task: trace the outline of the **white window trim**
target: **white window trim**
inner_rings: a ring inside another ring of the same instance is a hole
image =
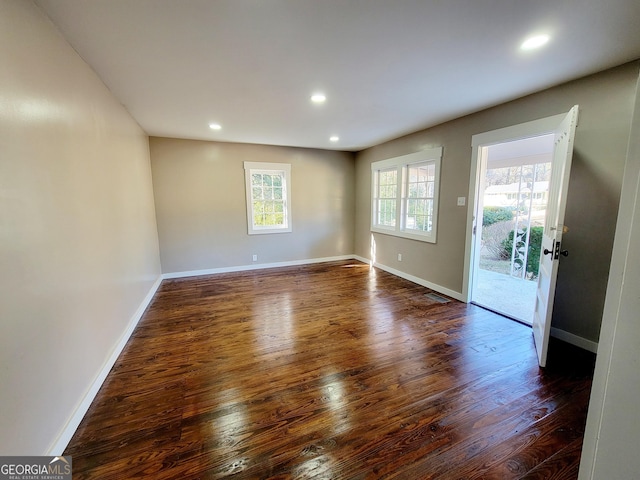
[[[291,165],[282,163],[250,162],[244,162],[247,216],[248,234],[251,235],[281,233],[287,233],[292,232],[291,197]],[[284,172],[285,180],[285,207],[287,222],[286,226],[275,228],[256,228],[253,223],[253,206],[251,177],[252,173],[259,173],[270,172]]]
[[[375,224],[378,217],[378,199],[377,194],[380,172],[392,170],[396,170],[396,202],[397,200],[396,209],[396,224],[398,219],[397,212],[397,204],[402,201],[400,183],[401,176],[399,172],[397,172],[397,166],[393,164],[391,165],[386,164],[387,160],[375,163],[380,163],[379,168],[372,169],[372,218],[371,227],[382,233],[387,233],[391,234],[396,230],[397,226],[391,226],[379,224]]]
[[[438,212],[441,157],[442,157],[443,147],[437,147],[372,163],[371,168],[372,173],[371,202],[372,209],[371,224],[371,231],[389,235],[432,243],[436,243]],[[404,215],[407,202],[406,191],[407,166],[426,162],[434,162],[435,168],[435,175],[432,229],[429,233],[406,229]],[[376,224],[377,214],[376,189],[378,171],[387,170],[394,167],[398,169],[398,201],[396,207],[396,227],[391,227]]]

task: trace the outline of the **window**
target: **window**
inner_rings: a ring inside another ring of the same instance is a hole
[[[244,162],[245,174],[248,230],[249,234],[283,233],[292,231],[291,220],[290,182],[291,168],[288,164],[251,162]]]
[[[405,229],[423,232],[430,232],[433,227],[433,207],[435,188],[435,163],[431,160],[430,162],[412,165],[407,166],[406,202]]]
[[[436,239],[436,228],[440,162],[443,148],[434,148],[415,153],[372,163],[372,231],[434,243]]]
[[[397,195],[398,191],[397,178],[397,169],[392,169],[382,170],[378,172],[377,196],[377,225],[392,228],[396,226]]]

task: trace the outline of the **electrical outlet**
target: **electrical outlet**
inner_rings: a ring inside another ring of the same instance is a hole
[[[398,261],[402,261],[402,254],[400,253],[398,253]]]
[[[252,257],[252,259],[254,262],[258,260],[258,258],[257,254],[253,254]]]
[[[465,206],[466,202],[466,198],[464,197],[458,197],[457,200],[457,206]]]

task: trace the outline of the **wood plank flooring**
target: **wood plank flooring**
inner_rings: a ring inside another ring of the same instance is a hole
[[[530,328],[477,307],[454,301],[442,305],[426,297],[427,289],[355,261],[347,261],[164,281],[64,454],[73,456],[74,479],[307,479],[576,479],[594,360],[555,343],[550,350],[550,368],[538,369]]]

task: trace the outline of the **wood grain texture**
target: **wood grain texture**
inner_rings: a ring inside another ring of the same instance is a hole
[[[164,281],[64,454],[72,455],[75,479],[217,479],[231,477],[241,479],[392,479],[576,479],[593,367],[593,357],[555,342],[550,349],[550,367],[542,371],[537,365],[531,329],[477,307],[458,302],[438,303],[425,296],[430,290],[353,260],[320,264]]]

